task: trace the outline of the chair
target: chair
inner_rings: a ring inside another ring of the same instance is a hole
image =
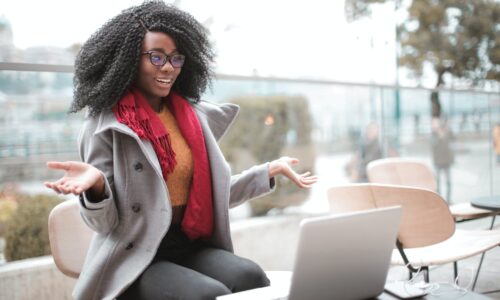
[[[51,250],[57,268],[64,274],[73,278],[78,278],[82,268],[89,245],[93,235],[93,231],[85,224],[79,213],[79,205],[76,199],[73,199],[62,202],[52,209],[48,220],[49,238]]]
[[[437,189],[436,181],[432,170],[424,163],[420,161],[406,158],[385,158],[370,162],[367,166],[367,175],[370,183],[378,183],[399,185],[415,187],[427,189],[435,192]],[[490,228],[494,226],[495,217],[497,213],[490,210],[481,209],[472,207],[470,203],[461,203],[459,204],[450,205],[450,211],[457,222],[459,222],[487,217],[493,217]]]
[[[398,185],[417,187],[427,189],[435,192],[437,189],[436,180],[432,171],[426,164],[420,161],[406,158],[386,158],[370,162],[367,166],[367,175],[370,182],[377,183],[393,184]],[[473,207],[469,202],[465,203],[455,204],[449,206],[450,211],[456,222],[468,221],[486,217],[492,217],[491,223],[489,229],[493,228],[498,212]],[[477,271],[472,286],[473,291],[476,285],[479,274],[484,258],[484,252],[481,256]],[[456,262],[454,266],[456,270]]]
[[[458,261],[484,252],[500,244],[500,231],[488,230],[464,230],[456,229],[454,219],[444,199],[439,195],[429,190],[418,188],[403,186],[376,184],[369,183],[333,187],[328,190],[328,199],[332,213],[340,213],[400,205],[403,209],[402,218],[395,249],[391,260],[392,264],[408,266],[410,277],[420,268],[424,271],[424,279],[429,283],[429,267]],[[458,272],[456,262],[453,275],[457,278]]]

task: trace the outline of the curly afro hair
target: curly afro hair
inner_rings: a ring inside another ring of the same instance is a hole
[[[74,91],[74,98],[69,112],[76,112],[88,106],[90,115],[94,116],[102,111],[110,108],[117,103],[134,81],[137,74],[141,53],[142,41],[147,31],[162,32],[170,36],[175,41],[178,51],[186,56],[186,60],[181,72],[171,89],[177,92],[194,103],[198,102],[213,76],[212,64],[214,56],[208,37],[208,31],[196,20],[191,15],[161,1],[148,1],[125,10],[106,23],[84,43],[75,61]]]

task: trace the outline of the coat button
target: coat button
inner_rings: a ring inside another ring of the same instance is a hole
[[[129,242],[125,249],[128,250],[132,249],[134,245],[131,241],[130,244]]]
[[[138,162],[136,164],[135,162],[134,168],[136,171],[141,172],[143,170],[143,166],[142,163]]]
[[[134,203],[131,208],[133,212],[138,213],[141,209],[140,203]]]

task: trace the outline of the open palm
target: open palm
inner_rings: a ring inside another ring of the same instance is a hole
[[[65,194],[73,194],[78,195],[95,186],[100,180],[102,176],[100,171],[91,165],[82,162],[72,161],[65,162],[47,162],[47,168],[65,171],[64,176],[58,180],[53,182],[44,182],[45,186],[54,190],[55,192]]]
[[[304,188],[312,188],[313,184],[317,182],[318,178],[317,176],[311,176],[311,172],[307,172],[300,174],[293,170],[292,166],[298,164],[299,160],[295,158],[285,156],[271,162],[270,165],[270,177],[280,174],[287,177],[299,187]]]

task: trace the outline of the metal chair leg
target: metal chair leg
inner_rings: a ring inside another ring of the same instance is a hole
[[[458,285],[458,265],[457,261],[455,261],[453,262],[454,274],[454,280]]]
[[[471,290],[474,291],[475,289],[476,284],[478,279],[479,273],[484,259],[485,253],[484,251],[481,255],[481,258],[479,263],[478,268],[476,272],[475,276]]]
[[[495,214],[492,218],[492,223],[491,221],[490,228],[488,229],[492,230],[493,229],[496,218],[496,216]]]
[[[429,268],[427,267],[423,267],[422,269],[424,273],[424,281],[427,283],[429,283]]]
[[[481,255],[481,258],[475,275],[471,290],[474,291],[475,289],[476,284],[478,279],[479,273],[481,269],[485,254],[485,252],[484,251]],[[494,226],[496,218],[496,216],[495,214],[492,218],[492,223],[491,221],[490,228],[488,229],[492,230]]]

